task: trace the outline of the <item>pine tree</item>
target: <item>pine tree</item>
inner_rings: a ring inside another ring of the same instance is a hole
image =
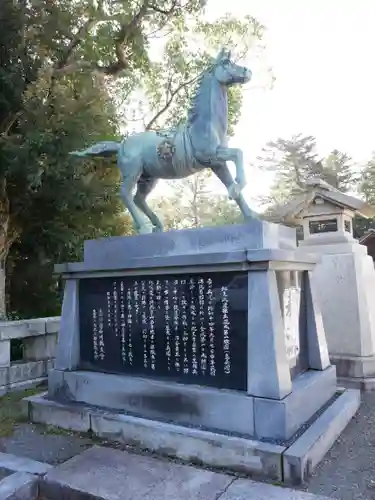
[[[357,181],[351,165],[351,159],[348,155],[337,150],[333,150],[326,158],[320,158],[316,150],[317,146],[315,138],[311,136],[303,136],[299,134],[287,140],[281,139],[268,143],[267,147],[264,149],[263,156],[258,159],[263,170],[275,173],[275,177],[271,190],[270,196],[264,199],[264,203],[278,204],[287,202],[292,196],[301,192],[305,189],[306,181],[310,178],[316,177],[326,181],[334,187],[344,192],[350,190]]]
[[[344,193],[350,191],[355,185],[357,180],[352,167],[352,159],[347,154],[335,149],[323,160],[323,167],[322,178],[334,187]]]

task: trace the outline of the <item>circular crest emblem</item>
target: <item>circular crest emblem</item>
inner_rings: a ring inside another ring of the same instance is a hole
[[[175,152],[175,146],[170,142],[166,140],[159,144],[157,151],[158,156],[164,160],[168,160],[172,158]]]

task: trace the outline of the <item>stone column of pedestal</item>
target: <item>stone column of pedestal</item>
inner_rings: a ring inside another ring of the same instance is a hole
[[[363,389],[375,389],[375,271],[372,259],[367,253],[366,247],[358,243],[349,233],[337,233],[324,233],[310,237],[301,243],[302,250],[321,255],[321,260],[312,273],[312,283],[317,292],[321,306],[323,320],[331,362],[336,365],[338,378],[338,382],[348,387],[359,387]]]

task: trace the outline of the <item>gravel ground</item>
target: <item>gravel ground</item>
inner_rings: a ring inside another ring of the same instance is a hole
[[[309,492],[343,500],[375,500],[375,393],[362,394],[362,404],[358,412],[328,454],[318,467],[315,473],[310,479],[306,488]]]
[[[45,429],[27,423],[17,425],[12,436],[4,437],[0,439],[0,451],[2,452],[30,458],[39,461],[55,465],[65,461],[82,452],[94,444],[90,439],[82,438],[76,435],[72,436],[65,434],[54,434],[46,433]]]

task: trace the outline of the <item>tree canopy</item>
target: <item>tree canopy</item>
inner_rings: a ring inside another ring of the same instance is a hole
[[[320,157],[317,152],[316,137],[299,134],[287,139],[280,138],[267,144],[258,160],[260,168],[266,171],[274,172],[274,179],[269,196],[265,197],[262,201],[269,204],[278,204],[286,202],[292,195],[302,191],[305,187],[306,180],[313,177],[320,178],[341,191],[346,192],[352,189],[356,184],[357,180],[356,175],[352,167],[352,160],[347,154],[335,149],[325,158]]]
[[[140,129],[172,126],[186,116],[196,77],[219,48],[227,43],[235,48],[235,57],[239,57],[262,36],[262,27],[252,16],[239,20],[228,15],[209,24],[204,17],[204,2],[200,0],[160,0],[156,1],[108,0],[36,0],[24,1],[3,0],[0,12],[0,167],[0,255],[2,266],[8,269],[9,310],[26,316],[57,313],[59,291],[51,271],[54,262],[80,259],[84,239],[130,232],[130,225],[118,195],[119,173],[112,163],[104,161],[77,162],[68,157],[68,152],[102,139],[116,139],[140,124]],[[239,115],[241,95],[238,89],[230,93],[230,126],[234,126]],[[0,314],[4,312],[4,293],[0,293]]]
[[[53,263],[81,258],[83,241],[90,238],[131,233],[131,225],[119,196],[119,172],[109,160],[75,161],[68,156],[68,152],[107,138],[116,140],[133,131],[173,127],[185,118],[198,76],[223,45],[234,49],[234,57],[237,61],[262,39],[263,27],[251,15],[238,19],[230,15],[208,22],[204,15],[205,0],[31,0],[2,0],[0,12],[0,202],[0,264],[7,272],[9,312],[28,317],[59,313],[60,289],[52,273]],[[344,192],[356,190],[370,203],[375,203],[375,162],[373,157],[363,168],[359,179],[347,154],[336,149],[324,158],[318,154],[314,137],[300,134],[288,139],[280,138],[268,144],[259,161],[262,169],[276,173],[268,203],[285,201],[290,195],[301,190],[309,177],[320,177]],[[210,179],[208,170],[199,176],[171,185],[169,198],[153,200],[165,214],[167,228],[238,222],[242,219],[236,206],[224,196],[211,194],[207,188]],[[229,131],[231,135],[239,117],[242,100],[241,87],[232,87],[229,93]],[[0,287],[0,316],[5,314],[5,289]],[[358,236],[375,222],[360,221],[356,230]]]

